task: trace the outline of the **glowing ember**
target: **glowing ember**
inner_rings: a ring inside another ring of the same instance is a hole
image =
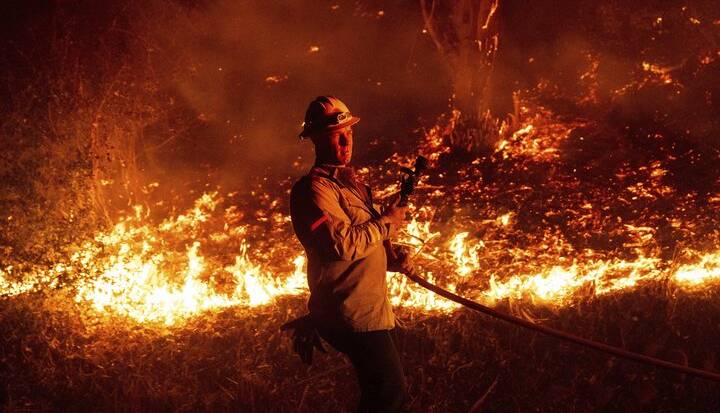
[[[277,84],[288,80],[288,76],[286,75],[270,75],[265,78],[266,85],[267,84]]]
[[[656,75],[661,82],[667,84],[672,84],[674,81],[670,73],[673,70],[670,68],[664,68],[657,65],[646,62],[643,62],[642,65],[644,70],[653,74]]]

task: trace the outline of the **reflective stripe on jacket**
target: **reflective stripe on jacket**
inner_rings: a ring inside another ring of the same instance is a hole
[[[308,174],[296,182],[292,189],[290,206],[292,222],[295,233],[305,249],[308,261],[307,276],[311,294],[308,305],[311,315],[316,322],[328,328],[355,331],[373,331],[393,328],[395,324],[391,305],[388,298],[386,277],[387,259],[383,243],[394,231],[386,217],[382,217],[373,205],[369,187],[343,179],[343,167],[315,166]]]

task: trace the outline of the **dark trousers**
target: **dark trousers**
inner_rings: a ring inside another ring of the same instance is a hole
[[[363,413],[370,412],[400,412],[407,396],[405,379],[399,355],[391,334],[390,330],[385,330],[366,332],[342,332],[320,329],[319,332],[322,338],[337,350],[347,355],[354,367],[356,372],[361,391],[361,397],[359,402],[358,411]]]

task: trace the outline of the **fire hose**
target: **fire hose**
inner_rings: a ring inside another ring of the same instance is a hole
[[[630,351],[622,348],[581,337],[556,329],[534,323],[512,315],[503,313],[456,294],[431,283],[414,272],[410,271],[404,275],[424,288],[436,294],[472,310],[483,313],[492,317],[550,336],[569,342],[586,347],[621,358],[678,372],[713,381],[720,382],[720,374],[671,362],[661,359]]]
[[[508,314],[493,309],[444,289],[428,281],[412,270],[407,270],[402,272],[411,280],[426,289],[440,296],[470,309],[527,329],[620,358],[681,373],[716,382],[720,382],[720,373],[700,369],[650,356],[582,337],[560,330],[545,326]],[[312,363],[312,353],[314,348],[325,351],[312,324],[312,319],[307,315],[282,325],[281,330],[294,330],[294,349],[307,364]],[[409,196],[413,191],[416,180],[428,163],[424,158],[418,157],[414,170],[403,168],[403,172],[408,176],[402,181],[400,205],[406,205]],[[390,260],[397,261],[398,257],[389,241],[385,241],[385,246]]]
[[[518,317],[503,313],[456,294],[431,283],[412,271],[407,271],[405,275],[413,281],[428,290],[436,294],[472,310],[483,313],[490,316],[537,332],[621,358],[686,374],[720,383],[720,373],[713,372],[671,362],[596,341],[574,335],[567,332],[536,324]],[[414,169],[406,168],[400,170],[406,175],[402,182],[400,194],[401,198],[399,204],[406,205],[410,194],[414,191],[415,183],[428,166],[428,160],[419,155],[415,163]],[[392,247],[387,244],[387,249],[392,258],[396,260]]]

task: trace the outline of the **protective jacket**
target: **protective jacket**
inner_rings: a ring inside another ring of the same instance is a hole
[[[315,165],[308,174],[296,182],[291,191],[291,218],[295,233],[306,251],[308,265],[307,272],[310,296],[308,305],[311,317],[318,326],[333,329],[351,331],[370,331],[390,329],[395,325],[393,312],[387,294],[386,272],[387,268],[387,256],[383,244],[395,231],[388,218],[381,215],[373,204],[370,188],[356,180],[352,168],[323,165]]]

